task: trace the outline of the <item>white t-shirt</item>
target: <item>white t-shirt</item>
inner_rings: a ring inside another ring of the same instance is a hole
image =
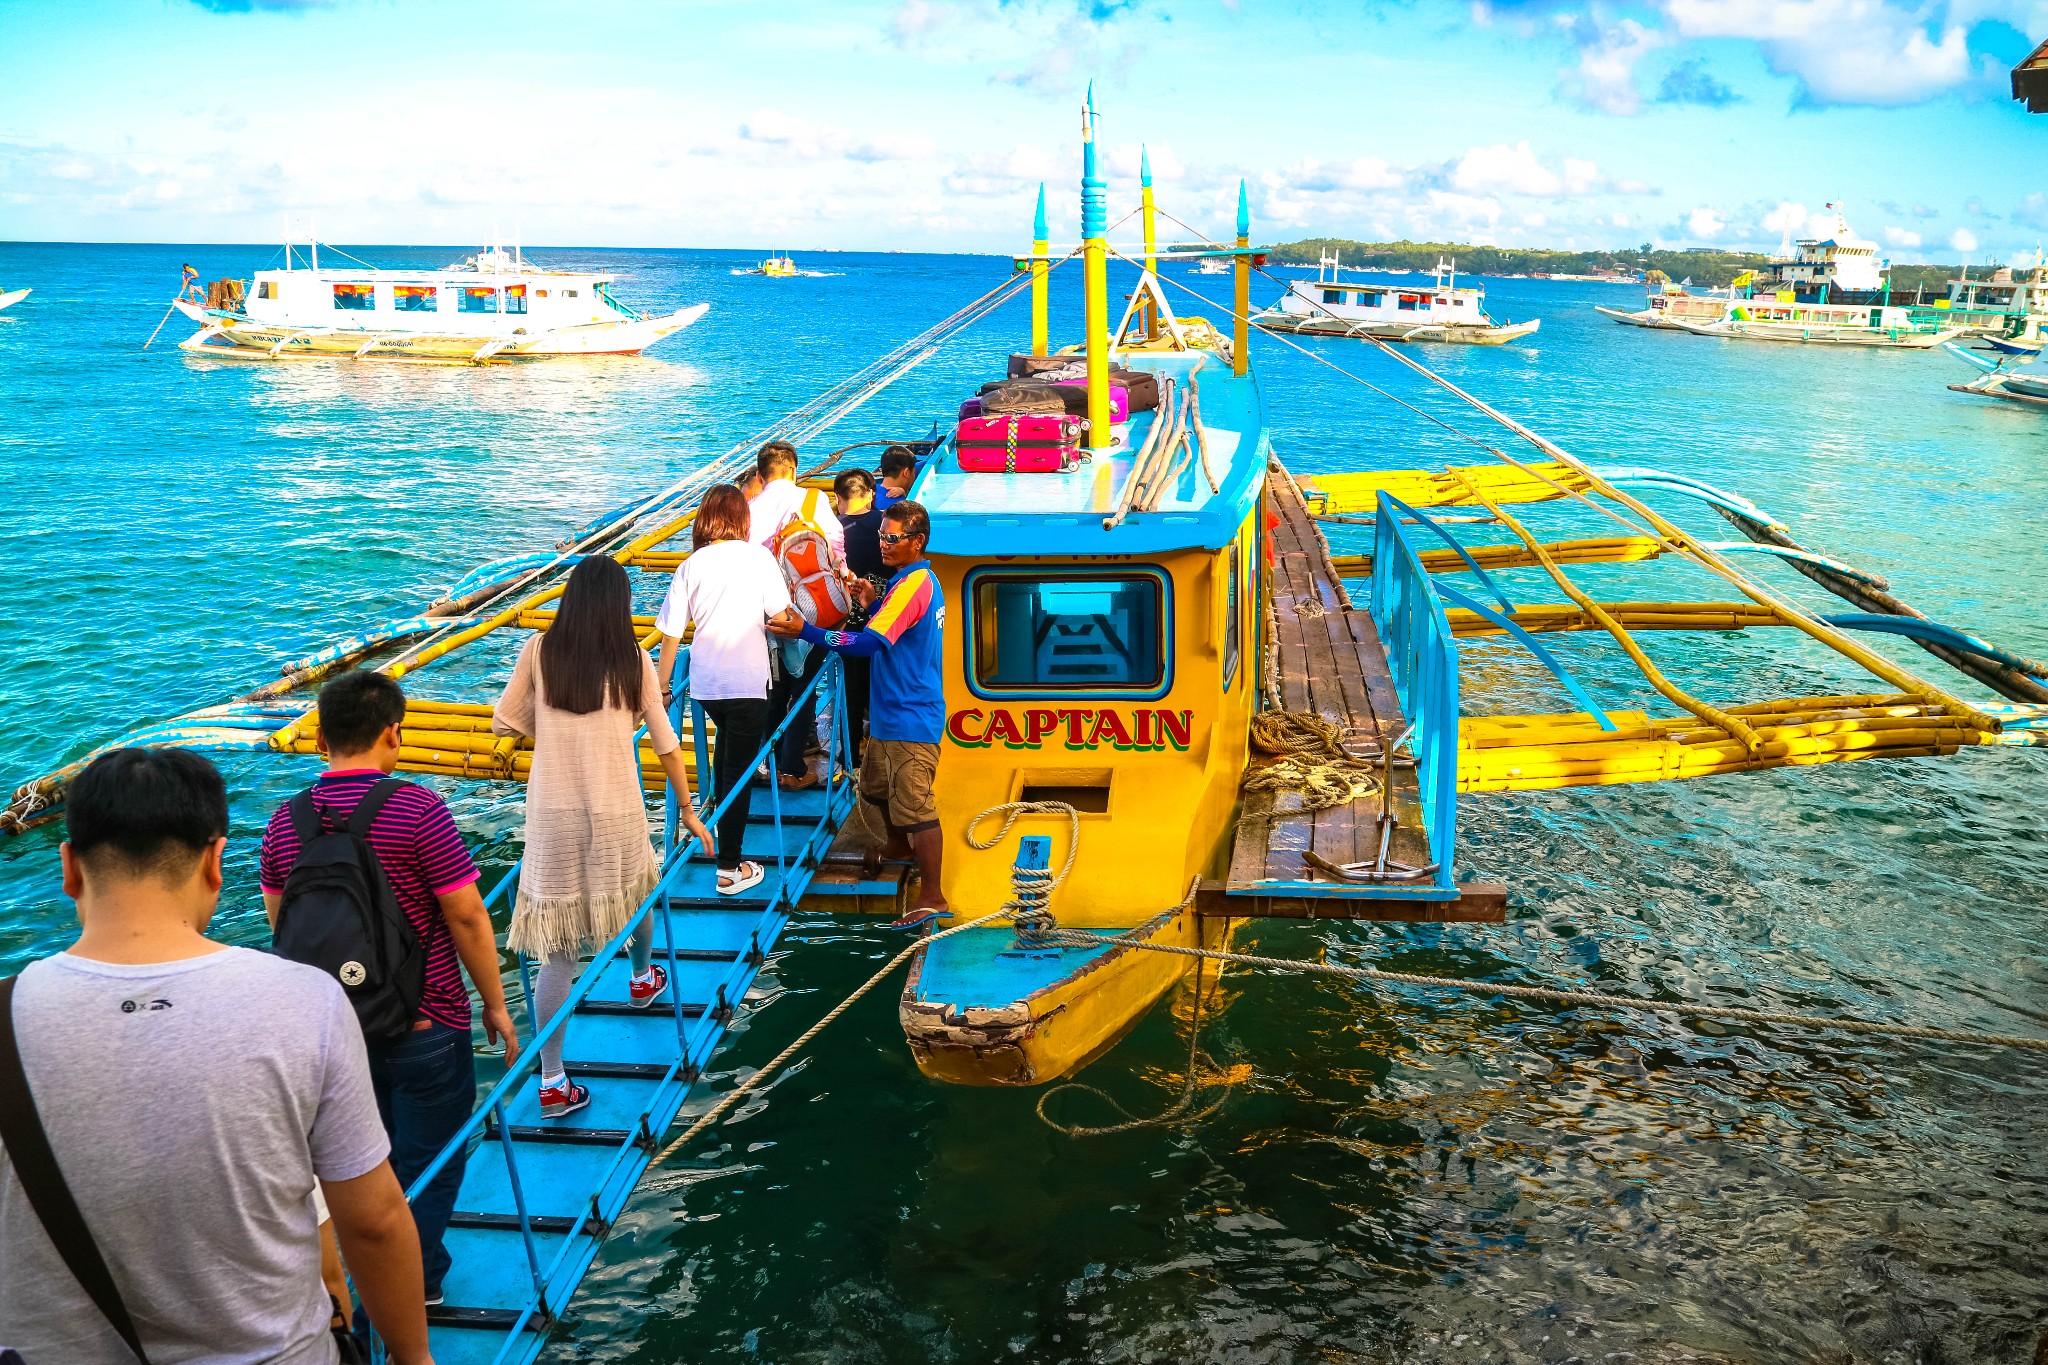
[[[754,544],[764,546],[793,518],[801,512],[807,498],[815,497],[810,519],[824,534],[843,564],[845,555],[843,528],[834,511],[830,495],[818,490],[805,489],[788,479],[780,479],[768,484],[749,503],[751,518],[750,539]]]
[[[61,953],[28,965],[18,980],[13,1008],[24,1071],[55,1154],[152,1359],[230,1365],[321,1365],[335,1361],[315,1218],[316,1180],[349,1181],[375,1168],[389,1152],[356,1018],[338,983],[317,969],[233,946],[201,957],[148,965],[111,964]],[[0,1151],[0,1338],[35,1365],[134,1365],[134,1358],[67,1270]]]
[[[697,700],[766,699],[769,673],[765,620],[792,606],[787,586],[772,556],[759,544],[735,540],[716,542],[690,553],[675,573],[657,618],[658,629],[666,636],[679,637],[694,623],[695,631],[689,655],[690,692]]]

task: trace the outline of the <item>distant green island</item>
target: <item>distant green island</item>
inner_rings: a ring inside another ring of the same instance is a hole
[[[1325,252],[1341,253],[1345,266],[1432,272],[1439,258],[1455,258],[1458,271],[1484,275],[1599,274],[1660,270],[1675,281],[1689,278],[1698,286],[1727,285],[1738,273],[1767,264],[1768,255],[1701,248],[1659,250],[1647,244],[1631,249],[1567,251],[1435,242],[1365,242],[1342,239],[1312,238],[1273,247],[1270,257],[1278,263],[1314,266]],[[1895,295],[1906,294],[1924,286],[1928,298],[1946,296],[1948,282],[1960,272],[1961,266],[1894,264],[1889,273]],[[1977,266],[1979,275],[1993,267]]]

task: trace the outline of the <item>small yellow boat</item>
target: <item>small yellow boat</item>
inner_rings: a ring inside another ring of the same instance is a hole
[[[777,278],[797,277],[803,273],[788,255],[779,255],[768,258],[760,263],[751,273]]]

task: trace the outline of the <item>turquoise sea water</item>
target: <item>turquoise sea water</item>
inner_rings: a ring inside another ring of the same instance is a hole
[[[2048,1059],[1971,1049],[1625,1020],[1487,1000],[1231,973],[1203,1044],[1251,1076],[1196,1126],[1075,1142],[1038,1124],[1032,1093],[941,1088],[917,1076],[883,990],[834,1025],[808,1060],[723,1130],[728,1166],[653,1179],[618,1229],[550,1353],[553,1360],[985,1361],[2028,1361],[2048,1317]],[[261,268],[270,248],[0,245],[0,285],[37,291],[0,319],[0,544],[13,581],[0,606],[0,778],[11,786],[136,723],[237,694],[335,637],[415,608],[480,560],[546,545],[589,516],[689,469],[1001,279],[993,258],[851,255],[803,258],[829,278],[736,278],[740,253],[537,250],[547,264],[619,270],[621,296],[647,309],[710,301],[708,319],[644,357],[477,369],[201,361],[144,340],[188,259],[208,278]],[[2007,1032],[2048,1032],[2046,753],[2002,748],[1664,785],[1467,798],[1462,863],[1512,888],[1504,927],[1249,925],[1237,942],[1257,952]],[[2040,658],[2048,417],[1944,391],[1964,368],[1952,358],[1703,341],[1612,326],[1590,307],[1636,296],[1615,286],[1491,281],[1494,315],[1545,319],[1532,346],[1418,349],[1416,355],[1594,463],[1664,465],[1744,493],[1810,545],[1881,573],[1927,613]],[[1461,436],[1263,338],[1256,349],[1277,448],[1301,472],[1483,461]],[[759,981],[717,1081],[762,1062],[901,945],[869,922],[806,919]],[[1659,664],[1709,701],[1866,689],[1864,678],[1786,631],[1649,640]],[[822,446],[920,433],[990,372],[1028,325],[1020,299],[847,421]],[[72,925],[49,828],[0,844],[0,972],[65,945]],[[262,819],[312,772],[301,760],[225,758],[236,807],[222,937],[262,942],[253,866]],[[1171,1103],[1185,1058],[1186,999],[1158,1011],[1086,1075],[1137,1113]],[[1508,645],[1467,647],[1466,709],[1568,709],[1540,669]],[[518,795],[438,783],[494,869],[517,857]],[[1459,429],[1494,440],[1478,419],[1357,344],[1311,349]],[[1576,570],[1601,598],[1726,598],[1706,576],[1668,565]],[[1549,637],[1607,702],[1668,713],[1601,639]],[[419,685],[483,692],[503,650]],[[1558,537],[1616,532],[1552,504],[1528,519]],[[1700,506],[1652,499],[1703,535],[1735,536]],[[1832,603],[1790,572],[1756,561],[1757,572],[1803,600]],[[443,264],[454,252],[359,251],[382,264]],[[1527,571],[1505,580],[1531,602],[1559,595]],[[1883,649],[1976,697],[1914,648]],[[1062,1118],[1107,1121],[1070,1094]],[[1219,300],[1228,280],[1184,278]]]

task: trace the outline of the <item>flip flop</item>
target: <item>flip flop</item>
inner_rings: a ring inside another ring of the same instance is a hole
[[[892,930],[913,931],[927,926],[939,920],[951,917],[951,912],[938,910],[927,907],[921,907],[889,923],[886,927]]]

